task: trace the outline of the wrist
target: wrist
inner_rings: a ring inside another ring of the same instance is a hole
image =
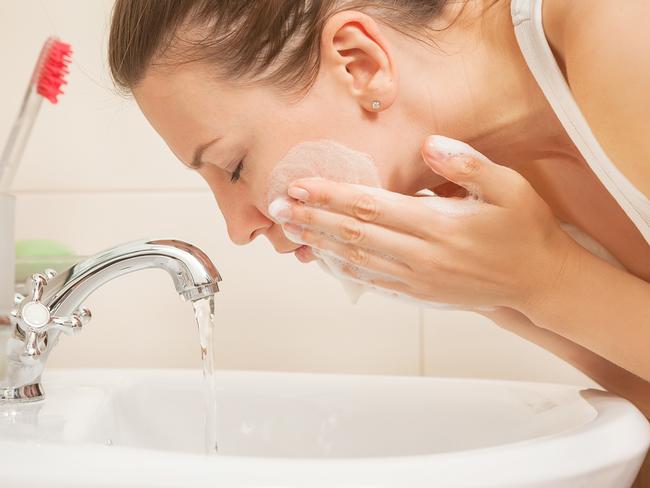
[[[560,302],[571,294],[571,290],[575,287],[575,278],[580,274],[587,251],[561,230],[556,239],[545,246],[538,259],[534,260],[537,264],[534,271],[527,274],[527,285],[518,302],[514,308],[538,324],[542,324],[561,311]]]

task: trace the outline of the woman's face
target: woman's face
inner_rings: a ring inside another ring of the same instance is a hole
[[[202,64],[186,64],[174,69],[149,70],[145,78],[133,91],[136,100],[148,120],[182,162],[191,167],[200,162],[197,170],[211,188],[225,219],[231,240],[237,244],[246,244],[259,235],[266,236],[278,252],[290,252],[299,247],[284,236],[280,227],[270,219],[267,209],[267,183],[272,169],[291,147],[303,141],[325,139],[332,140],[373,157],[383,188],[404,193],[416,191],[418,167],[408,163],[419,160],[419,148],[426,134],[408,127],[410,114],[395,104],[388,110],[375,113],[367,108],[361,97],[368,72],[376,77],[382,61],[373,66],[369,59],[361,59],[353,67],[343,58],[338,62],[333,48],[331,57],[325,51],[317,80],[304,97],[293,101],[280,91],[267,86],[242,87],[219,81]],[[397,92],[397,69],[394,63],[387,74],[392,84],[381,91],[386,104],[393,102]],[[345,31],[352,41],[359,33]]]

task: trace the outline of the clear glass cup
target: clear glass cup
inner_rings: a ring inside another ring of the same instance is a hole
[[[0,326],[3,326],[3,317],[7,316],[13,305],[13,299],[15,291],[15,238],[14,234],[15,216],[15,196],[8,194],[0,194]]]

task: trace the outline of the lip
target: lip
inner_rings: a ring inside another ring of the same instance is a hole
[[[292,249],[290,249],[283,251],[276,251],[280,254],[290,254],[294,253],[303,247],[307,247],[309,246],[302,245],[300,246],[298,246]]]

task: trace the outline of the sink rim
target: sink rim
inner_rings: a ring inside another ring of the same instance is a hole
[[[215,371],[216,376],[238,377],[249,377],[260,376],[274,378],[302,378],[314,377],[331,380],[342,379],[346,381],[358,380],[375,382],[386,381],[444,383],[476,384],[530,388],[554,388],[559,387],[575,389],[590,407],[594,409],[594,416],[582,424],[554,433],[523,440],[491,446],[448,452],[399,456],[375,456],[347,458],[336,457],[326,458],[305,458],[279,457],[271,459],[285,459],[290,461],[302,459],[321,461],[331,460],[378,459],[384,460],[404,458],[457,455],[461,453],[497,449],[507,449],[521,445],[545,443],[554,439],[558,440],[596,429],[604,429],[613,424],[617,423],[623,414],[628,413],[632,415],[637,414],[645,421],[647,442],[646,450],[650,449],[650,423],[645,417],[631,402],[605,390],[562,383],[543,382],[484,378],[373,374],[352,374],[316,372],[266,371],[232,369]],[[96,380],[100,375],[111,376],[128,371],[141,375],[162,378],[179,375],[202,375],[201,370],[196,368],[53,368],[45,372],[43,383],[46,389],[50,377],[64,375],[85,376]],[[228,455],[220,455],[219,457],[251,459],[269,459],[264,457]],[[133,449],[160,452],[156,449],[139,448]],[[115,449],[127,448],[120,446],[111,446]],[[642,428],[640,438],[644,437]]]
[[[399,478],[403,484],[408,478],[409,486],[418,486],[426,480],[440,482],[447,479],[452,487],[455,474],[461,472],[471,465],[476,477],[489,486],[490,479],[494,479],[495,486],[522,483],[532,480],[554,480],[553,476],[577,476],[588,471],[594,465],[594,456],[605,458],[604,453],[584,447],[594,446],[604,439],[622,439],[626,442],[611,443],[607,449],[607,466],[628,465],[635,458],[642,460],[650,442],[650,424],[630,402],[607,392],[574,385],[480,378],[463,378],[294,372],[278,372],[235,370],[220,370],[219,375],[255,377],[314,377],[334,379],[377,381],[383,380],[439,383],[449,382],[470,384],[474,383],[531,387],[573,387],[597,413],[592,419],[579,426],[557,433],[526,440],[468,450],[440,453],[384,457],[329,458],[295,458],[222,455],[210,457],[184,452],[167,452],[154,449],[90,444],[38,445],[28,442],[0,440],[0,450],[5,461],[27,470],[36,459],[46,463],[75,459],[75,465],[83,464],[86,475],[80,485],[91,482],[93,469],[101,469],[109,459],[123,467],[111,475],[116,483],[130,477],[163,482],[170,473],[161,473],[157,466],[172,464],[187,467],[176,485],[171,478],[168,486],[182,486],[190,481],[187,476],[191,474],[192,485],[201,486],[207,480],[235,473],[255,478],[250,467],[279,476],[283,472],[292,473],[290,482],[298,486],[311,486],[316,472],[326,479],[338,475],[347,482],[367,482],[370,473],[378,486],[400,486],[387,484]],[[43,383],[46,389],[49,381],[58,376],[75,383],[91,377],[96,382],[129,372],[143,380],[148,376],[158,377],[200,375],[199,369],[84,368],[80,369],[53,369],[46,372]],[[557,463],[558,470],[548,474],[548,463]],[[511,469],[513,465],[526,466],[525,473]],[[570,464],[567,460],[567,452],[571,453]],[[65,485],[70,486],[71,480],[66,480]],[[543,463],[532,461],[543,458]]]

